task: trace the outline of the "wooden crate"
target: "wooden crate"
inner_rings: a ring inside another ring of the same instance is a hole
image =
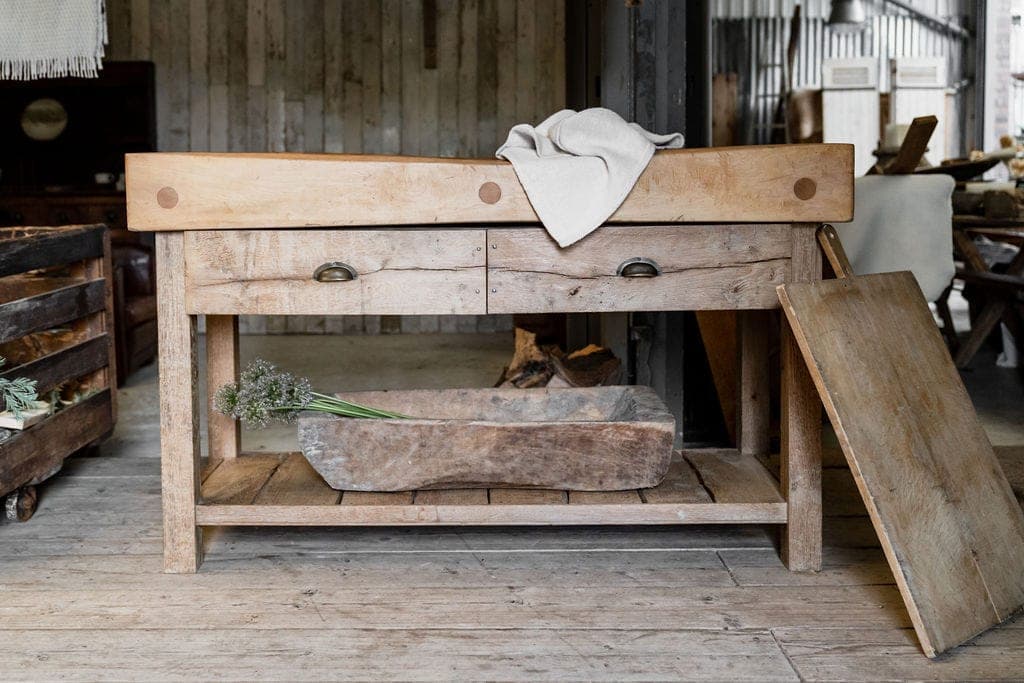
[[[114,358],[110,243],[107,229],[103,224],[56,227],[20,227],[0,229],[0,354],[8,357],[0,377],[24,377],[35,380],[40,397],[73,382],[82,398],[27,429],[15,432],[0,445],[0,496],[25,490],[58,470],[66,457],[105,438],[112,430],[116,415],[115,362]],[[30,508],[19,513],[24,519],[31,514]]]

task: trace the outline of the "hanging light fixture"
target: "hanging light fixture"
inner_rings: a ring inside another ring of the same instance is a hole
[[[864,29],[867,22],[867,14],[862,0],[832,0],[828,25],[832,31],[838,33],[855,33]]]

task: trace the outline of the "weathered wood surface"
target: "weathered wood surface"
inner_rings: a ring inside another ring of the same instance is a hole
[[[59,467],[66,457],[106,436],[113,429],[111,390],[105,390],[90,397],[51,416],[27,430],[17,432],[0,445],[0,496],[14,489],[48,474]]]
[[[206,336],[207,370],[206,382],[207,396],[207,411],[208,451],[211,459],[236,458],[240,450],[241,430],[239,422],[216,411],[213,406],[214,397],[222,385],[237,382],[239,373],[238,333],[238,317],[233,316],[206,316]]]
[[[133,230],[203,230],[229,228],[402,225],[449,223],[535,222],[537,218],[509,163],[491,159],[447,159],[346,155],[233,154],[129,154],[126,158],[128,186],[128,225]],[[852,145],[808,145],[667,150],[656,154],[626,200],[611,218],[611,222],[740,222],[849,221],[853,215]]]
[[[255,314],[479,314],[486,312],[485,232],[478,230],[456,231],[243,231],[186,233],[184,237],[188,275],[185,283],[188,312],[224,315]],[[354,268],[357,277],[349,281],[317,282],[313,274],[321,265],[338,261]]]
[[[817,571],[821,568],[822,546],[821,462],[822,418],[820,401],[816,399],[814,383],[801,360],[788,326],[783,323],[781,346],[781,427],[780,480],[781,490],[787,502],[789,522],[781,535],[781,550],[788,567],[795,571]],[[819,281],[822,275],[822,254],[816,239],[818,226],[814,224],[793,225],[791,269],[791,282],[803,283]]]
[[[92,258],[102,257],[104,225],[86,225],[81,226],[0,228],[0,277],[61,264]]]
[[[482,488],[385,492],[335,491],[297,454],[250,454],[219,462],[204,479],[202,503],[196,510],[199,523],[210,525],[278,525],[291,526],[472,525],[681,524],[759,523],[778,524],[786,521],[786,507],[771,476],[758,461],[729,449],[677,451],[665,480],[655,488],[614,491],[575,491],[511,488]]]
[[[202,533],[196,522],[195,508],[199,495],[199,445],[198,351],[195,316],[188,315],[185,306],[185,255],[183,233],[164,233],[156,237],[156,266],[158,297],[161,475],[163,495],[164,541],[164,570],[176,573],[194,573],[202,560]]]
[[[0,344],[43,329],[49,329],[103,310],[106,305],[106,283],[102,278],[65,287],[41,294],[0,304]]]
[[[105,333],[68,347],[61,349],[14,368],[0,372],[0,378],[9,379],[23,377],[37,381],[36,391],[42,395],[64,382],[92,372],[106,366],[109,361],[109,337]]]
[[[492,229],[487,231],[488,309],[490,313],[594,312],[676,310],[701,310],[778,307],[775,287],[788,279],[791,244],[790,226],[779,225],[606,226],[580,242],[562,250],[541,228]],[[620,264],[637,257],[653,260],[662,271],[658,276],[631,278],[617,274]]]
[[[344,396],[352,401],[416,418],[405,420],[351,419],[309,412],[300,415],[298,433],[304,455],[333,488],[345,490],[386,491],[438,488],[456,489],[493,486],[588,490],[619,490],[651,487],[659,484],[668,469],[674,432],[674,419],[650,388],[618,386],[577,389],[467,389],[396,392],[363,392]]]
[[[834,426],[926,654],[933,657],[1006,619],[1024,603],[1024,519],[912,274],[903,272],[783,286],[778,292],[795,337]]]

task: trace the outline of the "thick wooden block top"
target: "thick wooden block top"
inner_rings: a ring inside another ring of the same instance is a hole
[[[141,231],[338,226],[527,223],[538,220],[510,164],[496,159],[471,160],[363,155],[192,153],[152,153],[126,155],[128,227]],[[845,222],[853,217],[853,146],[843,144],[816,144],[659,151],[610,222],[712,223],[717,222]]]

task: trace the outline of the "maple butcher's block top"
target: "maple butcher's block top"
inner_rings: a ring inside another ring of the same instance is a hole
[[[228,153],[150,153],[126,155],[128,226],[139,231],[451,224],[534,223],[538,220],[510,164],[496,159],[451,159],[369,155]],[[846,222],[853,218],[853,146],[845,144],[806,144],[659,151],[610,222],[737,223]]]

